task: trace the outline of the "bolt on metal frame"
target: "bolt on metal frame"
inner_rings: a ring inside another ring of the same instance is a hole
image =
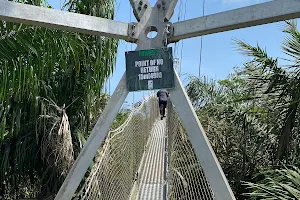
[[[4,0],[0,0],[0,20],[4,20],[14,22],[82,33],[121,39],[137,44],[137,50],[157,48],[161,48],[183,39],[232,30],[259,25],[281,21],[300,17],[300,0],[277,0],[215,14],[174,23],[169,22],[173,14],[178,0],[158,0],[153,8],[147,0],[129,0],[138,23],[127,23],[96,17],[73,13],[17,3]],[[232,191],[208,140],[182,84],[175,70],[175,88],[170,91],[172,101],[186,130],[205,175],[217,200],[224,200],[235,199]],[[68,200],[72,198],[77,188],[85,174],[97,150],[104,139],[112,123],[128,94],[126,87],[126,77],[124,73],[119,83],[112,96],[92,131],[87,141],[66,178],[57,195],[55,200]],[[152,31],[156,31],[158,35],[154,38],[148,38],[147,34]]]

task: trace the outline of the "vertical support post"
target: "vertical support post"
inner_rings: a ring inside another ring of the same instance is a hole
[[[112,96],[98,120],[91,133],[87,141],[76,160],[68,174],[55,199],[56,200],[71,200],[77,188],[85,174],[93,159],[100,145],[104,140],[108,133],[110,127],[120,109],[128,94],[126,86],[126,77],[125,73],[124,73],[119,83]]]
[[[205,176],[209,183],[217,200],[235,200],[234,195],[224,174],[222,169],[207,138],[200,122],[196,114],[178,75],[174,69],[175,73],[175,89],[170,90],[170,96],[173,103],[174,104],[185,129],[190,140],[196,155],[203,169]]]

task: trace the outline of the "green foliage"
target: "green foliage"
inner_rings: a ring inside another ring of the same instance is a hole
[[[243,67],[235,69],[234,73],[230,75],[224,80],[216,81],[205,78],[200,79],[192,77],[187,87],[187,91],[218,158],[226,175],[238,198],[240,199],[247,198],[241,194],[249,192],[250,189],[241,184],[243,181],[250,182],[259,180],[254,178],[257,173],[264,169],[282,162],[291,165],[298,165],[300,153],[299,144],[299,115],[300,85],[299,75],[300,35],[295,21],[288,21],[283,31],[289,35],[283,42],[282,50],[288,55],[293,57],[289,66],[281,66],[278,60],[268,56],[267,51],[258,46],[252,46],[240,40],[235,40],[240,51],[252,59],[245,63]]]
[[[117,128],[123,124],[129,116],[129,115],[131,111],[132,110],[126,109],[122,109],[117,115],[111,127],[112,131],[113,130]]]
[[[253,190],[251,193],[245,194],[253,199],[264,199],[269,200],[273,199],[290,200],[296,200],[300,199],[300,172],[299,168],[295,167],[282,169],[270,170],[263,172],[258,175],[266,177],[262,180],[255,184],[253,183],[246,183],[245,185],[249,187],[249,188]]]
[[[30,198],[43,198],[56,193],[74,160],[79,153],[95,122],[105,106],[108,96],[101,91],[104,83],[108,77],[113,72],[118,44],[117,40],[104,37],[92,36],[25,25],[1,21],[0,26],[0,166],[0,197],[5,195],[5,199]],[[96,1],[76,1],[70,0],[67,4],[69,11],[113,19],[114,2],[106,0]],[[18,1],[24,3],[47,7],[51,8],[46,1]]]
[[[268,150],[274,143],[272,135],[269,134],[268,130],[263,127],[266,125],[259,121],[259,116],[265,113],[258,107],[252,105],[243,97],[249,97],[248,93],[243,92],[243,81],[239,80],[239,77],[233,76],[231,78],[219,82],[219,84],[213,81],[208,82],[194,78],[187,88],[188,93],[194,89],[191,86],[200,88],[207,93],[205,97],[199,95],[199,98],[205,99],[209,97],[201,106],[196,109],[197,114],[216,154],[229,181],[237,196],[244,192],[244,188],[241,185],[241,180],[251,180],[252,176],[258,172],[257,166],[268,166],[273,162]],[[214,87],[210,86],[215,83]],[[191,99],[193,103],[196,101]],[[234,85],[236,87],[230,87]]]

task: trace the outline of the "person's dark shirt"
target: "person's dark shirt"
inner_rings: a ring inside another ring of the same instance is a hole
[[[157,93],[157,97],[158,97],[160,101],[167,101],[169,96],[169,94],[167,90],[163,89],[159,90]]]

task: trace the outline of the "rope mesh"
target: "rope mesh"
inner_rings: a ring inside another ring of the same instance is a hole
[[[115,130],[110,132],[101,148],[98,151],[94,159],[94,164],[77,195],[79,199],[86,200],[106,199],[117,200],[128,199],[130,195],[131,189],[135,180],[139,165],[144,152],[144,148],[148,139],[152,126],[152,125],[157,118],[159,113],[156,99],[152,97],[140,103],[134,108],[126,121],[120,127]]]
[[[167,124],[168,130],[168,192],[170,200],[209,200],[214,199],[212,191],[205,177],[199,162],[195,154],[191,144],[185,131],[183,127],[180,122],[178,115],[175,109],[171,103],[169,103],[168,108]]]
[[[164,177],[163,168],[159,161],[163,159],[164,149],[167,148],[168,152],[167,180],[164,182],[167,183],[167,193],[170,200],[209,200],[214,199],[212,192],[208,184],[188,138],[181,124],[177,114],[171,102],[168,103],[166,123],[159,123],[159,107],[155,96],[152,96],[144,101],[137,104],[130,114],[127,120],[117,129],[109,132],[107,137],[95,156],[94,161],[87,173],[85,178],[79,188],[76,195],[77,199],[88,200],[108,200],[143,199],[153,199],[153,196],[148,198],[147,195],[161,194],[161,186],[154,184],[154,183],[163,184]],[[151,148],[151,146],[158,146],[155,141],[163,140],[164,134],[159,136],[157,131],[153,130],[158,128],[157,125],[161,126],[165,126],[168,138],[167,147],[165,147],[164,142],[160,148]],[[159,189],[160,192],[151,191],[144,194],[145,187],[148,183],[152,183],[153,187]],[[157,165],[146,161],[153,159],[153,155],[158,155]],[[157,167],[154,168],[150,166],[161,166],[161,173]],[[163,177],[156,178],[152,174],[156,174]],[[151,173],[148,172],[151,167]],[[146,177],[150,177],[149,181]],[[163,199],[163,195],[159,199]],[[157,182],[152,181],[157,179]]]

